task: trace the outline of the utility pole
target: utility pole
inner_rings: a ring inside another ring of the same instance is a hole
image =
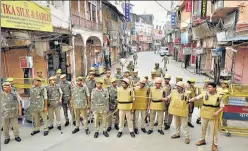
[[[2,71],[2,59],[1,61],[2,57],[2,41],[1,28],[2,28],[1,25],[1,16],[2,10],[1,9],[2,7],[0,7],[0,54],[1,52],[0,59],[0,68]],[[0,72],[0,85],[2,85],[2,79],[1,81],[2,76],[2,72]],[[0,99],[0,108],[2,109],[1,103],[2,105],[1,101],[2,102],[1,98],[2,98],[1,96]],[[0,95],[2,96],[2,95],[1,92],[2,94],[2,89],[0,92]],[[1,3],[3,1],[0,0],[0,5],[2,6]],[[0,114],[1,118],[2,116],[2,111]],[[0,122],[1,126],[2,124],[2,119]],[[0,146],[0,151],[1,151],[2,146],[1,148]],[[1,137],[0,139],[1,141]]]

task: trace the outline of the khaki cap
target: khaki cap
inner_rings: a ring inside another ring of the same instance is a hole
[[[60,79],[62,79],[66,77],[66,74],[62,74],[60,77]]]
[[[8,78],[7,77],[6,82],[13,82],[14,80],[14,78]]]
[[[171,76],[169,75],[165,75],[164,79],[171,79]]]
[[[49,80],[55,80],[56,78],[57,77],[53,76],[48,79]]]
[[[35,77],[34,80],[37,81],[41,81],[43,80],[39,77]]]
[[[184,88],[185,84],[184,86],[184,83],[180,81],[181,82],[177,82],[176,86],[178,86],[182,88]]]
[[[180,78],[180,80],[184,79],[180,76],[177,76],[176,79],[179,80]]]
[[[188,81],[192,83],[195,83],[197,81],[193,78],[190,78]]]
[[[79,76],[81,77],[77,77],[76,80],[77,81],[82,81],[83,79],[83,77]]]
[[[61,69],[57,69],[56,73],[62,73],[62,70]]]
[[[36,73],[42,73],[42,70],[37,70]]]
[[[95,72],[92,71],[88,73],[91,75],[95,75]]]
[[[10,86],[12,84],[9,82],[5,82],[1,85],[4,86]]]
[[[111,83],[116,82],[118,80],[116,78],[112,78],[111,81]]]
[[[99,79],[98,78],[97,83],[99,83],[103,84],[104,83],[103,79]]]

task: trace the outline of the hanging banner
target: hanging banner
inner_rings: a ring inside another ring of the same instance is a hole
[[[186,12],[191,12],[192,10],[192,0],[186,0],[185,6],[186,10]]]
[[[207,0],[202,0],[201,11],[201,17],[206,17],[207,11]]]
[[[129,3],[125,3],[125,14],[126,22],[130,22],[130,4]]]
[[[171,26],[175,26],[176,24],[176,16],[175,12],[171,12]]]
[[[51,10],[49,7],[45,7],[41,6],[35,2],[31,1],[2,1],[1,4],[1,27],[19,29],[42,31],[52,32],[53,28],[51,16]]]

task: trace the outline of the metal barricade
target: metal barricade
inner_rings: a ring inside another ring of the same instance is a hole
[[[226,134],[229,138],[232,134],[237,135],[244,136],[248,136],[248,85],[237,84],[233,84],[231,85],[230,86],[230,93],[225,95],[224,98],[225,102],[225,106],[223,111],[220,117],[220,121],[219,126],[220,131]],[[237,126],[231,126],[227,124],[227,120],[237,124]],[[224,124],[225,121],[227,125]],[[245,125],[244,126],[244,127],[241,126]]]

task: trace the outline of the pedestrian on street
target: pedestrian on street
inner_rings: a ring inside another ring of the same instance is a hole
[[[125,78],[122,81],[122,87],[117,89],[117,98],[118,102],[119,116],[120,123],[119,124],[119,131],[117,135],[118,138],[122,136],[122,132],[124,127],[125,117],[127,118],[128,128],[130,132],[131,137],[135,137],[134,131],[133,128],[132,110],[132,105],[133,101],[135,101],[133,89],[129,87],[130,83],[129,79]]]
[[[156,78],[155,83],[155,87],[150,88],[151,101],[149,105],[150,105],[150,125],[149,123],[150,128],[147,134],[149,134],[153,133],[154,123],[155,119],[155,115],[157,114],[158,124],[158,132],[162,135],[164,135],[164,133],[162,129],[163,121],[163,114],[165,110],[165,104],[161,99],[165,97],[165,93],[163,89],[162,88],[162,79],[160,78]]]
[[[62,106],[64,113],[65,119],[66,121],[65,126],[66,128],[69,124],[68,109],[70,110],[71,118],[72,116],[72,120],[74,127],[76,124],[74,112],[72,107],[71,109],[70,103],[71,97],[71,91],[72,87],[71,82],[67,81],[66,78],[66,74],[64,74],[60,76],[61,81],[60,82],[60,87],[63,93],[62,98]]]
[[[56,123],[58,131],[59,130],[61,130],[61,121],[60,108],[62,101],[62,97],[63,93],[59,85],[55,83],[56,77],[53,76],[49,78],[49,84],[46,88],[48,97],[48,108],[49,126],[49,130],[53,129],[54,117],[54,113],[56,117]]]
[[[169,108],[170,102],[165,102],[165,108],[164,123],[164,130],[166,130],[170,129],[170,126],[172,122],[173,116],[173,115],[169,113]],[[166,75],[164,78],[165,82],[164,89],[166,96],[169,96],[171,92],[172,88],[172,86],[170,84],[171,77],[170,75]]]
[[[60,77],[62,73],[62,70],[61,69],[57,69],[56,74],[56,84],[59,84],[60,80]]]
[[[121,85],[121,79],[123,78],[123,74],[121,72],[121,68],[119,67],[116,68],[117,74],[116,72],[115,77],[119,88]]]
[[[4,144],[8,144],[10,140],[9,130],[10,124],[13,126],[13,130],[14,136],[16,141],[20,143],[21,139],[19,136],[19,132],[18,117],[22,115],[22,108],[21,104],[18,100],[17,98],[17,94],[12,92],[11,87],[11,83],[7,82],[6,82],[2,84],[3,88],[3,92],[1,92],[1,107],[3,125],[4,137],[5,137]]]
[[[133,55],[134,66],[135,65],[137,65],[137,62],[138,56],[136,51]]]
[[[87,110],[90,109],[90,94],[88,89],[87,86],[82,83],[83,81],[83,77],[77,77],[76,80],[76,85],[72,87],[72,92],[71,103],[71,107],[72,107],[74,111],[76,124],[76,128],[72,131],[72,135],[73,134],[77,133],[80,129],[79,130],[80,122],[80,115],[82,115],[85,128],[85,132],[87,136],[90,132],[88,126],[87,114]]]
[[[48,134],[48,122],[47,118],[48,104],[47,99],[48,99],[47,95],[47,91],[46,88],[41,85],[41,83],[42,79],[38,77],[34,79],[34,83],[33,86],[30,90],[30,105],[29,109],[32,115],[32,120],[34,119],[35,126],[33,128],[31,135],[33,136],[36,134],[40,133],[40,117],[42,117],[44,125],[44,136],[47,136]]]
[[[154,69],[156,73],[156,77],[162,77],[160,76],[164,77],[165,75],[165,74],[162,68],[159,67],[159,63],[155,63],[155,68]]]
[[[107,90],[102,87],[103,83],[105,83],[101,79],[97,81],[97,87],[92,90],[91,99],[91,109],[93,113],[95,118],[94,123],[95,131],[94,138],[97,138],[99,134],[99,127],[100,117],[101,119],[101,124],[103,132],[103,134],[105,137],[109,137],[109,135],[106,129],[107,123],[107,115],[109,108],[109,94]]]
[[[208,128],[208,124],[210,124],[211,133],[213,134],[213,138],[212,151],[218,151],[218,122],[220,114],[225,106],[224,102],[223,97],[224,96],[222,92],[216,90],[216,83],[211,82],[209,83],[208,84],[208,92],[204,94],[201,94],[189,100],[189,102],[192,102],[197,101],[201,99],[203,99],[203,105],[200,111],[201,119],[202,119],[201,122],[202,130],[201,137],[200,141],[196,144],[197,146],[206,145],[206,139],[205,141],[206,135],[206,133]]]
[[[137,85],[134,89],[135,96],[136,96],[134,104],[135,113],[134,118],[135,119],[134,126],[134,130],[135,134],[137,134],[139,133],[138,128],[138,124],[139,116],[141,113],[141,130],[144,134],[145,133],[147,132],[145,128],[145,118],[147,113],[146,113],[148,108],[149,94],[149,87],[146,87],[145,85],[147,81],[145,78],[144,78],[139,81],[139,83],[140,83],[138,87]]]
[[[187,144],[191,143],[190,142],[188,128],[188,114],[189,110],[188,99],[190,99],[191,98],[190,93],[192,92],[188,91],[185,91],[185,86],[183,82],[179,82],[175,85],[177,86],[177,90],[173,90],[170,95],[163,99],[163,100],[167,102],[170,101],[169,112],[170,114],[174,115],[175,122],[176,128],[176,134],[170,137],[173,139],[180,138],[180,133],[181,125],[183,125],[185,137],[186,137],[185,142]]]
[[[164,60],[164,70],[167,71],[167,64],[169,64],[169,60],[168,56],[165,55],[162,60],[163,62]]]
[[[117,80],[118,79],[114,78],[110,81],[112,82],[112,86],[108,88],[109,98],[109,115],[112,115],[108,117],[108,126],[107,131],[110,132],[112,128],[112,121],[114,115],[115,117],[115,122],[114,126],[116,130],[119,130],[119,125],[118,127],[119,119],[119,113],[120,112],[116,111],[117,107]]]

